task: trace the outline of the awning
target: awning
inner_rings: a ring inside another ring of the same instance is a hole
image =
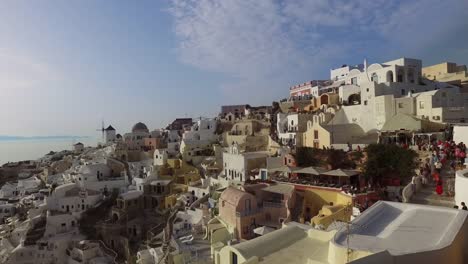
[[[321,174],[323,175],[339,177],[349,177],[357,175],[359,175],[359,172],[354,170],[346,170],[339,169],[330,171],[326,172]]]
[[[315,175],[319,175],[329,171],[323,168],[317,167],[307,167],[295,171],[295,173],[299,173]]]
[[[264,191],[281,194],[291,195],[291,194],[294,190],[294,186],[287,184],[274,184],[276,185],[271,185],[262,189]]]

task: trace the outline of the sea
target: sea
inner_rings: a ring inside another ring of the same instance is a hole
[[[73,145],[79,142],[83,143],[86,147],[90,146],[94,147],[98,145],[99,138],[87,137],[85,138],[57,138],[47,139],[22,139],[0,140],[0,166],[6,163],[27,160],[35,160],[42,157],[51,151],[73,150]]]

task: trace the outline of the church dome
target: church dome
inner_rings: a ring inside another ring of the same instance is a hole
[[[136,124],[135,124],[132,129],[132,131],[133,133],[138,132],[144,132],[149,133],[149,131],[147,127],[144,123],[140,122]]]

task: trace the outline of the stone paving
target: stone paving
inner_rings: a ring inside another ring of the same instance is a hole
[[[454,188],[455,172],[447,163],[441,170],[441,178],[443,181],[444,194],[439,195],[435,192],[436,186],[432,179],[429,179],[429,184],[424,187],[411,198],[411,203],[432,205],[448,207],[452,208],[455,204],[454,197],[448,194],[448,190],[453,189]],[[426,157],[430,157],[430,152],[420,152],[419,154],[423,161]]]

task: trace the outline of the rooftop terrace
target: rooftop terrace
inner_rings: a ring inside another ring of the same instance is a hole
[[[412,253],[422,252],[440,249],[449,246],[455,238],[464,224],[468,215],[468,212],[449,208],[411,204],[407,204],[381,201],[376,204],[366,211],[352,223],[350,231],[349,245],[351,249],[371,252],[375,253],[387,250],[391,255],[402,255]],[[336,244],[343,247],[347,247],[347,238],[346,229],[343,229],[337,233],[333,241]]]

